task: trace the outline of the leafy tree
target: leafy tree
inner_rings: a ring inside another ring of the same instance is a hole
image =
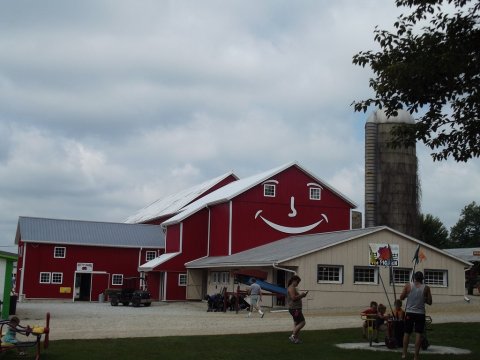
[[[447,229],[438,217],[434,217],[433,215],[429,214],[420,214],[420,227],[421,235],[420,239],[425,242],[441,249],[449,247],[449,235]]]
[[[411,113],[422,114],[413,126],[398,125],[392,131],[392,146],[408,145],[418,140],[423,142],[433,151],[431,155],[434,160],[444,160],[452,156],[457,162],[465,162],[480,155],[480,0],[395,0],[396,7],[406,7],[410,13],[400,15],[394,25],[394,32],[375,28],[374,39],[381,47],[381,52],[363,51],[353,56],[353,63],[363,67],[370,66],[375,76],[369,83],[375,94],[373,98],[353,103],[355,111],[366,111],[370,105],[385,109],[387,116],[395,116],[398,109],[405,109]]]
[[[464,207],[464,208],[461,212],[460,220],[451,228],[450,236],[450,240],[455,247],[480,247],[480,205],[476,205],[475,201]]]

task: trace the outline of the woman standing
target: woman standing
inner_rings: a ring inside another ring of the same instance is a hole
[[[288,282],[287,296],[287,300],[289,311],[293,319],[294,324],[292,333],[289,339],[292,343],[298,344],[301,343],[298,335],[301,329],[305,326],[306,322],[302,310],[302,298],[306,297],[308,291],[304,292],[300,294],[297,289],[297,287],[301,280],[299,276],[295,275]]]

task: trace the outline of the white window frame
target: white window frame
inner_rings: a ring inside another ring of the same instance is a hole
[[[318,264],[317,267],[317,283],[320,284],[327,284],[325,283],[334,284],[343,284],[343,271],[344,267],[341,265],[328,265]],[[323,280],[319,279],[320,272],[322,268],[328,273],[327,275],[329,278],[332,277],[336,278],[337,276],[335,273],[338,272],[338,276],[338,280]]]
[[[393,282],[397,285],[410,283],[412,278],[412,269],[406,268],[393,268],[393,274],[395,281]],[[396,273],[400,274],[401,272],[403,273],[402,276],[403,278],[406,274],[407,276],[407,277],[406,281],[400,281],[399,276],[395,276]],[[390,284],[393,285],[392,273],[391,275],[390,273]]]
[[[309,199],[312,200],[318,201],[321,200],[321,188],[319,187],[310,187],[309,190]]]
[[[264,184],[264,197],[275,197],[276,195],[276,185],[271,183],[266,183],[268,184]]]
[[[228,271],[214,271],[212,272],[211,273],[211,281],[213,284],[220,285],[228,285],[230,282],[230,272]]]
[[[153,250],[155,251],[146,251],[145,256],[145,261],[147,262],[156,258],[157,256],[157,251]],[[153,258],[152,256],[153,254]]]
[[[51,273],[49,272],[40,272],[39,281],[40,284],[50,284],[51,282]],[[48,280],[42,280],[42,276],[43,278],[45,275],[45,278],[48,277]]]
[[[62,284],[63,282],[63,273],[59,272],[52,272],[51,275],[51,283],[54,284]],[[56,277],[58,278],[56,281]]]
[[[66,247],[61,247],[57,246],[55,247],[54,248],[54,258],[65,258],[66,256]],[[57,249],[60,253],[60,250],[62,250],[63,254],[63,256],[61,256],[62,254],[58,254],[57,256]]]
[[[112,274],[112,285],[117,285],[115,286],[123,285],[124,275],[122,274]]]
[[[362,266],[354,266],[354,272],[353,277],[355,286],[356,285],[378,285],[378,268],[376,267]],[[360,270],[371,271],[372,271],[373,269],[374,277],[373,281],[357,281],[355,280],[356,276],[356,272]]]
[[[425,285],[427,285],[431,287],[439,287],[444,288],[448,287],[448,270],[438,269],[425,269],[424,272],[424,281]],[[441,277],[436,275],[441,275],[442,279],[441,280],[441,284],[438,280],[432,281],[431,277],[439,278]]]
[[[178,286],[186,286],[187,284],[187,275],[188,274],[183,273],[179,274],[178,279]]]

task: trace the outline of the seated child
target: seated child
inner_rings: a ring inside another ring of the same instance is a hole
[[[16,329],[20,322],[19,318],[17,316],[13,316],[8,324],[7,333],[3,336],[1,341],[4,343],[16,344],[17,342],[16,335],[17,331]]]
[[[385,321],[388,320],[388,316],[385,314],[386,310],[386,306],[382,304],[379,304],[378,307],[378,312],[377,317],[375,321],[375,328],[378,332],[378,330],[384,331],[386,330],[386,326]]]
[[[402,308],[402,300],[398,299],[394,301],[394,310],[392,316],[393,314],[394,319],[400,320],[404,320],[405,316],[405,313],[403,309]]]
[[[371,318],[373,319],[377,317],[378,310],[377,309],[377,302],[373,301],[370,303],[370,307],[365,310],[360,314],[363,316],[367,316],[367,318]],[[366,320],[363,325],[363,336],[364,338],[368,337],[366,335],[368,326],[368,322]],[[373,324],[374,330],[375,328],[375,321]]]

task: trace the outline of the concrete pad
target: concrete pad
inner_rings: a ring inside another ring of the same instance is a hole
[[[336,346],[343,349],[354,350],[386,351],[391,352],[401,352],[401,348],[394,349],[390,349],[384,344],[372,344],[372,346],[365,342],[359,343],[352,343],[336,344]],[[471,350],[445,346],[430,345],[427,350],[420,350],[420,354],[441,354],[462,355],[471,354]],[[410,343],[408,351],[410,353],[414,353],[414,345]]]

